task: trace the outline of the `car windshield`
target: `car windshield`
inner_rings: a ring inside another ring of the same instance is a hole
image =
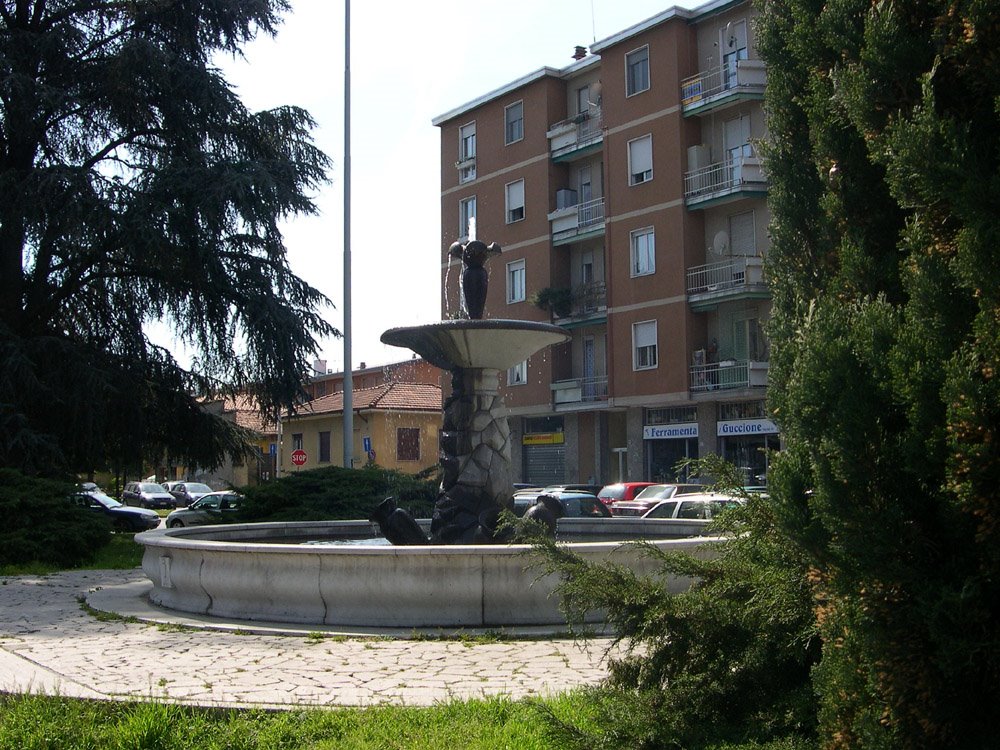
[[[122,507],[122,504],[101,491],[95,490],[88,493],[88,495],[106,508],[111,508]]]
[[[642,500],[657,499],[663,497],[670,497],[673,493],[673,485],[657,484],[647,487],[635,496],[635,500]]]
[[[600,496],[613,499],[620,499],[624,496],[625,486],[621,484],[612,485],[606,486],[600,490]]]
[[[195,492],[200,493],[208,493],[213,491],[208,485],[200,483],[188,483],[183,486],[185,486],[185,490],[189,493]]]
[[[166,491],[163,486],[157,483],[140,483],[140,490],[143,492],[148,492],[152,493],[154,492],[165,493]]]

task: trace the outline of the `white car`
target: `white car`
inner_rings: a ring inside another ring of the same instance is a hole
[[[711,493],[698,493],[700,494],[678,495],[671,499],[660,501],[646,512],[641,518],[680,519],[691,519],[710,520],[724,510],[745,505],[745,500],[726,495]]]

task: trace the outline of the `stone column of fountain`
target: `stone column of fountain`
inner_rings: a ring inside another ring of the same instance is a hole
[[[565,330],[550,324],[516,320],[483,319],[488,283],[486,260],[501,253],[500,245],[471,240],[466,244],[454,243],[448,254],[462,260],[461,291],[463,319],[386,331],[380,339],[387,344],[408,347],[433,364],[452,373],[452,393],[445,402],[440,451],[443,478],[432,521],[431,542],[437,544],[485,543],[495,541],[495,522],[502,508],[509,507],[512,495],[510,431],[499,387],[499,373],[548,346],[570,340]],[[385,505],[375,517],[392,543],[427,543],[413,521],[400,517],[401,511]]]

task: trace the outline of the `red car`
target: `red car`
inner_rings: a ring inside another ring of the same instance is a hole
[[[598,496],[605,505],[610,505],[615,502],[622,501],[630,501],[634,499],[637,494],[645,488],[652,485],[652,482],[622,482],[604,486],[599,492]]]

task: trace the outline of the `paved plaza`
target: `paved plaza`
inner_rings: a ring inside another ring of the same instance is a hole
[[[166,701],[205,706],[284,708],[310,706],[428,705],[446,700],[504,695],[514,699],[551,694],[598,682],[607,675],[605,655],[611,639],[600,637],[580,640],[521,632],[522,637],[494,642],[472,638],[437,638],[443,634],[374,630],[339,630],[269,623],[223,622],[168,613],[149,604],[145,596],[152,585],[138,569],[126,571],[76,571],[44,576],[0,577],[0,691],[49,693],[82,698]],[[122,617],[100,619],[93,610],[116,613]]]

